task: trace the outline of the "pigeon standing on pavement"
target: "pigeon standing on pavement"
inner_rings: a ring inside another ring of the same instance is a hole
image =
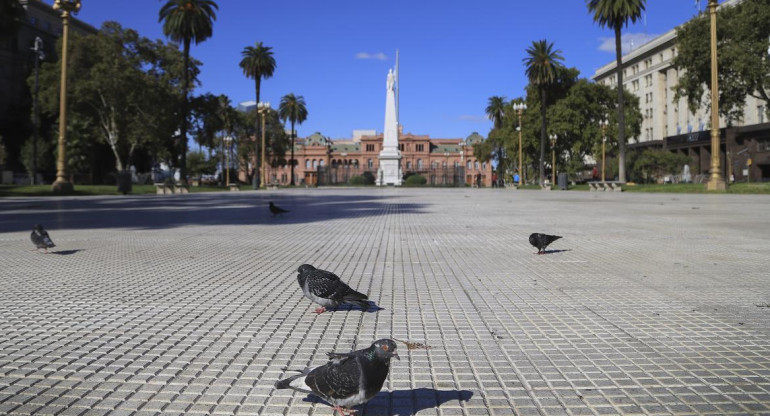
[[[277,206],[271,201],[269,203],[269,209],[273,216],[278,215],[280,215],[284,213],[288,213],[290,211],[281,208]]]
[[[47,231],[42,228],[44,227],[40,224],[36,224],[30,236],[31,240],[36,247],[36,251],[39,251],[40,248],[44,248],[47,255],[47,249],[55,247],[55,245],[52,241]]]
[[[327,308],[334,308],[341,304],[345,303],[359,306],[364,309],[368,309],[370,306],[367,296],[352,289],[335,274],[324,270],[318,269],[308,264],[303,264],[298,269],[297,280],[303,291],[304,296],[316,303],[323,306],[314,310],[318,314],[325,312]]]
[[[558,239],[563,238],[560,236],[548,235],[540,233],[534,233],[529,236],[529,240],[530,244],[538,249],[537,254],[544,254],[547,246]]]
[[[331,404],[340,415],[352,414],[356,411],[349,408],[369,401],[380,391],[389,372],[390,359],[394,357],[401,360],[396,352],[397,346],[393,340],[387,339],[380,339],[367,348],[347,353],[327,353],[330,361],[325,365],[300,371],[298,375],[276,382],[275,389],[291,389],[301,392],[316,395]]]

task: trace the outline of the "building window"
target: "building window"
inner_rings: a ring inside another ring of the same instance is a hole
[[[758,123],[764,123],[765,121],[765,113],[766,113],[764,105],[760,105],[758,106],[757,107],[757,117]]]
[[[470,161],[467,162],[467,167],[465,167],[469,170],[470,170],[472,166],[472,162]]]
[[[33,16],[29,18],[29,21],[32,26],[36,26],[37,25],[38,19],[35,17]]]
[[[399,147],[400,151],[404,151],[404,146],[406,145],[402,144],[399,144]]]
[[[373,161],[372,159],[368,159],[367,161],[367,165],[369,169],[373,168]]]
[[[374,144],[366,144],[366,151],[369,152],[373,152],[375,147]]]
[[[324,160],[320,160],[319,162],[319,166],[323,167],[325,165],[325,161]]]
[[[417,159],[417,169],[419,170],[423,168],[423,164],[422,159]]]
[[[310,159],[306,159],[305,164],[305,168],[307,169],[311,168],[310,167],[311,162]]]
[[[312,162],[312,168],[315,169],[317,168],[317,160],[313,159]]]
[[[406,167],[407,169],[411,169],[412,166],[411,161],[407,161],[406,163]]]
[[[416,144],[416,151],[419,152],[423,152],[424,150],[424,144]]]
[[[476,161],[474,163],[474,169],[477,170],[479,169],[479,163],[480,162]]]
[[[438,162],[434,161],[432,162],[431,163],[431,168],[436,169],[438,166]]]

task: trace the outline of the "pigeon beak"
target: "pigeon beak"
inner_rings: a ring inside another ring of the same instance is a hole
[[[392,356],[394,357],[400,361],[400,358],[398,354],[394,352],[393,354],[392,352]]]

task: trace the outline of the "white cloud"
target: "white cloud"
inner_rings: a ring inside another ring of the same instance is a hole
[[[635,33],[622,34],[621,41],[621,46],[624,54],[629,52],[633,49],[636,49],[658,36],[657,34]],[[615,53],[615,38],[614,37],[603,37],[599,38],[600,42],[600,46],[597,48],[601,51]]]
[[[457,117],[457,119],[462,121],[466,121],[478,123],[486,122],[490,121],[488,117],[484,115],[461,115]]]
[[[380,52],[373,54],[372,54],[365,52],[360,52],[355,55],[356,60],[357,59],[368,59],[383,60],[387,60],[387,56],[384,53]]]

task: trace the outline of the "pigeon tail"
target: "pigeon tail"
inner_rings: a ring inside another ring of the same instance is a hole
[[[299,374],[290,377],[282,380],[277,381],[274,386],[277,389],[291,389],[310,394],[314,393],[305,385],[305,377],[308,375],[304,371]]]
[[[342,297],[344,303],[355,305],[360,307],[364,309],[368,309],[370,305],[369,304],[367,296],[361,293],[351,289],[351,291]]]

